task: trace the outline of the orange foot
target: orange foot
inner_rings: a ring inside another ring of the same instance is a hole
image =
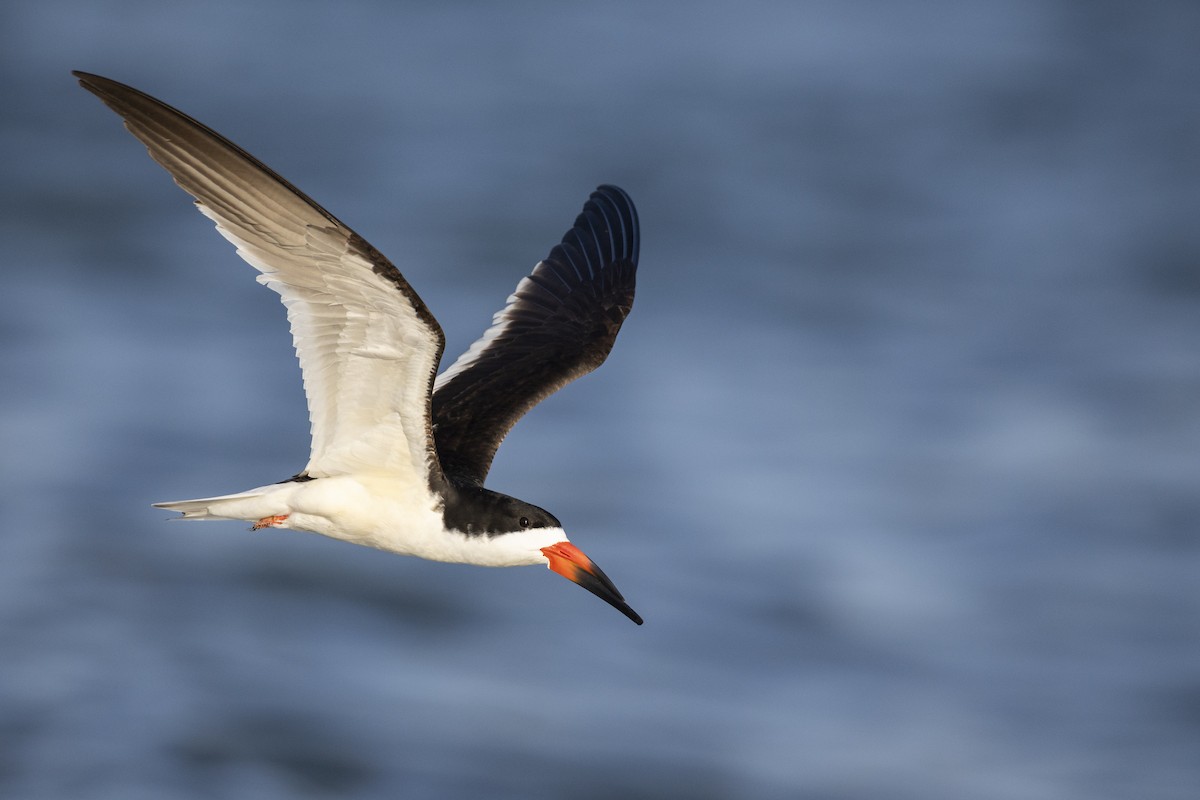
[[[275,527],[280,525],[288,519],[288,515],[277,515],[265,517],[259,520],[252,525],[251,530],[256,531],[268,527]]]

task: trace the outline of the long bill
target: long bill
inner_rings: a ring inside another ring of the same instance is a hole
[[[638,625],[643,625],[643,620],[625,601],[623,597],[612,582],[596,564],[573,544],[565,541],[540,549],[549,562],[549,569],[586,589],[614,607]]]

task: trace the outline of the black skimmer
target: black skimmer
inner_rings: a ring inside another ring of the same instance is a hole
[[[439,323],[397,268],[365,240],[265,165],[206,126],[139,90],[96,75],[74,72],[80,83],[124,119],[125,125],[259,274],[257,280],[279,294],[285,306],[302,372],[311,423],[311,455],[306,467],[290,479],[231,495],[155,504],[191,520],[226,519],[253,521],[253,528],[290,528],[425,559],[498,567],[543,564],[605,600],[639,625],[643,622],[601,569],[569,541],[559,521],[546,510],[483,487],[495,452],[514,423],[543,398],[604,362],[633,303],[639,246],[638,220],[632,200],[619,187],[602,185],[590,196],[572,228],[520,284],[480,339],[435,380],[445,341]]]

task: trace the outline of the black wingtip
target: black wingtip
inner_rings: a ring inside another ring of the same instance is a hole
[[[95,93],[103,90],[104,84],[114,84],[116,82],[98,75],[79,70],[72,70],[71,75],[77,79],[81,86]]]
[[[611,184],[601,184],[590,196],[584,208],[584,215],[588,212],[589,208],[602,215],[606,224],[613,234],[614,258],[627,260],[636,265],[638,260],[640,245],[640,234],[638,218],[635,204],[629,194],[618,186]]]
[[[589,197],[571,228],[551,252],[546,261],[560,263],[574,270],[578,280],[585,282],[605,272],[612,264],[625,263],[636,269],[638,257],[639,237],[637,214],[632,200],[625,191],[611,184],[601,184]]]
[[[161,102],[132,87],[106,77],[74,69],[71,74],[77,79],[80,86],[94,95],[121,116],[125,117],[130,101],[140,98],[147,100],[156,105],[162,105]]]

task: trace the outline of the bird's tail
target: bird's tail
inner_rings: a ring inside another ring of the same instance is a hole
[[[171,520],[252,520],[269,515],[258,512],[269,487],[262,487],[244,492],[221,496],[188,500],[154,503],[152,507],[181,512],[181,516]]]

